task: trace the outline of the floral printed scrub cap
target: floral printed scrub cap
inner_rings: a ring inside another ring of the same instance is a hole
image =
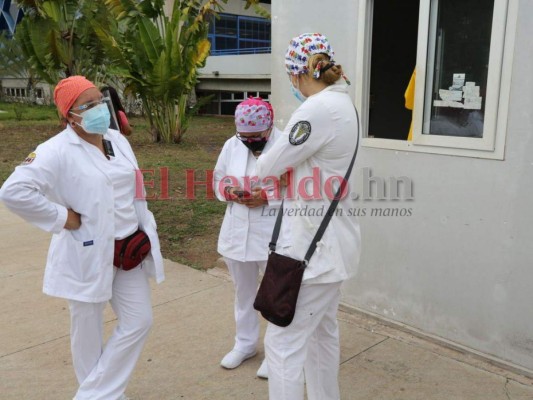
[[[245,133],[254,132],[261,132],[269,129],[272,125],[274,116],[272,106],[267,102],[259,98],[254,98],[250,97],[238,105],[235,112],[235,123],[237,131]]]
[[[308,60],[311,55],[322,53],[328,55],[331,61],[333,62],[334,52],[326,37],[319,33],[305,33],[293,38],[290,42],[285,57],[285,64],[287,72],[292,75],[297,75],[309,72],[308,71]]]

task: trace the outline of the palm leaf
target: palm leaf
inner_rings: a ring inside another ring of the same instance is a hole
[[[139,23],[137,26],[139,31],[140,38],[144,46],[145,53],[152,64],[155,64],[157,61],[162,48],[162,43],[159,31],[149,19],[145,18],[140,18]]]

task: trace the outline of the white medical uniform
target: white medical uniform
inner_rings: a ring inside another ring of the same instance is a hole
[[[218,241],[218,251],[224,258],[235,286],[235,295],[234,312],[236,323],[236,332],[234,349],[246,354],[255,353],[259,338],[259,320],[257,312],[252,306],[257,292],[259,271],[264,272],[268,255],[268,245],[272,232],[275,219],[270,209],[280,204],[279,199],[271,198],[268,205],[252,208],[233,202],[228,202]],[[224,196],[224,186],[238,186],[250,192],[253,186],[263,186],[259,183],[251,183],[255,174],[256,159],[252,153],[237,137],[233,136],[225,143],[215,166],[213,186],[217,197],[222,201],[227,201]],[[268,153],[279,136],[281,132],[274,127],[262,153]],[[250,179],[249,184],[245,180],[245,176]],[[270,187],[270,181],[265,185]]]
[[[293,322],[285,329],[269,323],[265,338],[265,347],[269,373],[269,394],[271,400],[299,400],[304,398],[304,370],[309,400],[338,400],[339,337],[336,317],[341,282],[355,274],[358,264],[360,252],[360,231],[357,219],[352,215],[356,205],[349,194],[341,201],[305,272]],[[358,124],[355,110],[344,84],[339,82],[309,97],[292,115],[285,130],[269,152],[258,159],[256,172],[260,179],[270,175],[278,176],[293,167],[293,189],[287,188],[282,226],[276,252],[299,260],[303,259],[337,189],[339,180],[330,177],[344,177],[355,150],[358,134]],[[347,189],[353,188],[353,176]],[[310,178],[315,174],[315,188]]]
[[[136,193],[143,193],[141,176],[138,172],[138,164],[128,141],[117,131],[109,130],[104,137],[112,143],[115,155],[108,160],[97,148],[81,139],[69,125],[65,130],[37,147],[35,151],[6,181],[0,190],[0,198],[8,208],[31,223],[53,234],[47,259],[43,288],[45,294],[68,299],[71,316],[71,343],[74,369],[80,385],[76,396],[77,400],[118,399],[124,392],[152,323],[149,276],[155,277],[158,283],[164,280],[163,263],[154,217],[147,207],[146,200],[134,198]],[[114,240],[126,237],[138,228],[147,233],[151,243],[151,251],[141,265],[130,271],[119,270],[113,266]],[[103,342],[103,310],[108,300],[118,318],[118,324],[105,346]],[[63,228],[67,218],[67,207],[81,214],[81,227],[76,230],[67,230]]]

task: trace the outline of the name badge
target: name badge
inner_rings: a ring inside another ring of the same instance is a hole
[[[91,246],[94,244],[94,241],[92,240],[84,242],[83,241],[83,245],[84,247]]]

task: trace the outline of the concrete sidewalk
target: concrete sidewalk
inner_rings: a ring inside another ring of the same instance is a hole
[[[225,270],[216,268],[206,273],[166,260],[166,280],[161,286],[153,285],[154,326],[126,393],[134,400],[215,399],[268,399],[267,382],[254,376],[263,356],[263,351],[236,370],[224,370],[219,365],[220,360],[233,344],[234,329],[233,314],[233,288]],[[533,380],[496,367],[468,354],[462,354],[387,326],[362,314],[340,311],[341,351],[340,385],[343,400],[533,400]],[[0,400],[48,400],[71,399],[76,391],[76,382],[70,358],[69,339],[69,315],[66,301],[45,296],[41,291],[43,271],[49,236],[19,219],[0,205],[0,336]],[[106,334],[110,333],[116,322],[110,308],[107,312]]]

